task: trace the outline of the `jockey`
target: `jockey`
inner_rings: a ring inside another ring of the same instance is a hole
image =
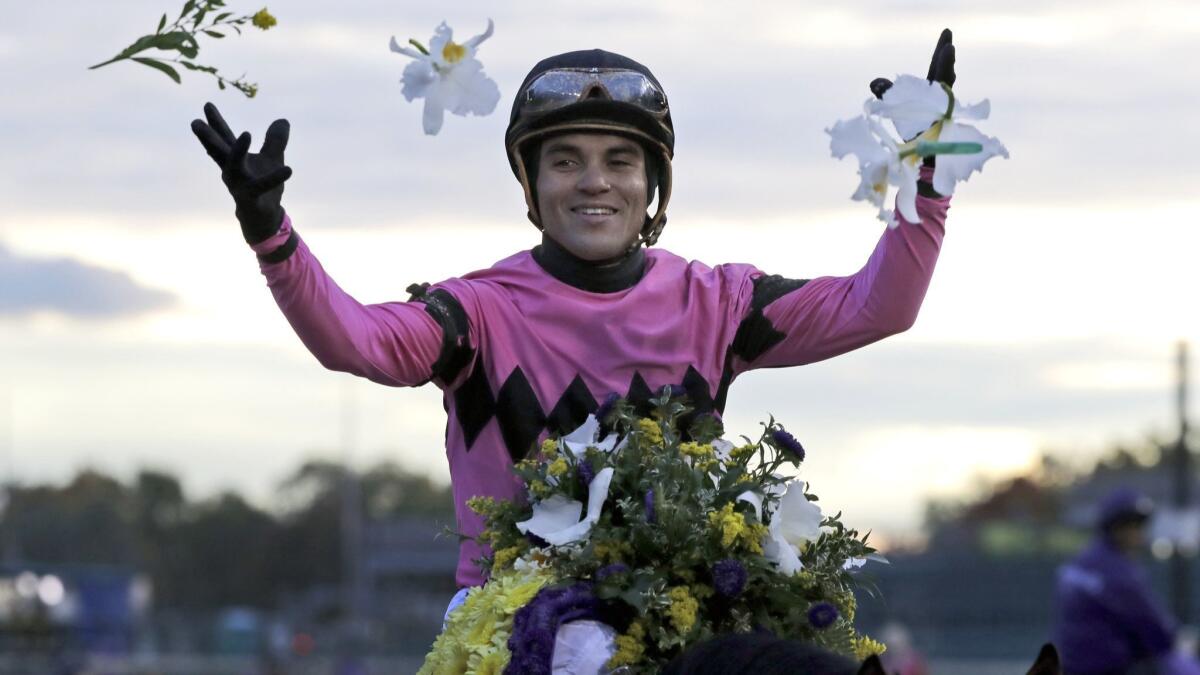
[[[443,391],[447,418],[446,447],[459,530],[469,536],[480,534],[484,522],[465,505],[473,495],[520,500],[520,481],[509,469],[549,434],[574,430],[612,392],[643,406],[665,384],[685,392],[698,412],[722,413],[734,378],[749,369],[802,365],[838,355],[908,329],[914,322],[938,258],[949,200],[932,192],[930,168],[925,168],[917,208],[922,220],[885,231],[864,266],[851,276],[807,279],[769,275],[749,264],[705,265],[654,247],[665,224],[671,189],[674,132],[666,91],[647,67],[625,56],[599,50],[564,53],[538,62],[516,92],[504,149],[525,195],[529,219],[541,232],[540,241],[483,269],[431,285],[413,285],[410,300],[363,306],[329,277],[279,202],[290,170],[282,161],[289,129],[286,119],[272,123],[260,154],[248,153],[249,133],[236,138],[213,105],[205,106],[208,122],[193,121],[193,130],[218,165],[237,206],[236,213],[277,304],[304,344],[324,366],[392,386],[417,386],[431,381]],[[486,581],[474,560],[485,552],[471,539],[462,542],[456,580],[464,589]],[[930,79],[953,83],[953,46],[946,30],[935,54]]]

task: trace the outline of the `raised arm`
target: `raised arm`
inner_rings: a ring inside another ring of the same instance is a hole
[[[921,168],[916,205],[920,223],[907,223],[898,207],[899,227],[885,231],[865,265],[855,274],[844,277],[826,277],[810,280],[795,280],[778,277],[757,278],[750,311],[740,327],[732,351],[737,358],[735,372],[754,368],[798,365],[822,360],[863,346],[912,327],[929,284],[941,245],[949,199],[936,193],[931,186],[935,158],[928,157]],[[941,32],[930,63],[927,79],[951,85],[955,82],[955,50],[949,28]],[[879,77],[869,84],[871,91],[880,99],[893,83]]]
[[[453,300],[426,296],[425,302],[389,303],[363,306],[333,281],[294,230],[281,205],[283,185],[292,172],[282,161],[290,130],[287,120],[276,120],[269,128],[260,153],[249,153],[250,135],[247,131],[235,138],[217,109],[210,103],[205,106],[206,121],[194,120],[191,128],[222,171],[222,178],[233,197],[244,238],[256,250],[263,273],[279,307],[304,344],[325,367],[362,376],[385,385],[414,386],[441,376],[442,354],[469,337],[469,328]]]

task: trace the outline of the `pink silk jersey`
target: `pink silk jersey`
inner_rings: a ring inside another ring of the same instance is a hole
[[[519,252],[486,269],[417,290],[409,301],[362,305],[334,283],[285,218],[278,234],[254,246],[272,294],[302,341],[326,368],[355,374],[389,386],[415,386],[432,381],[443,390],[447,415],[446,445],[459,530],[472,537],[483,529],[482,519],[465,506],[468,498],[481,494],[499,499],[524,499],[510,466],[549,434],[571,431],[612,392],[642,405],[665,384],[686,391],[699,412],[722,413],[731,381],[747,369],[808,364],[853,350],[911,327],[925,295],[941,245],[949,199],[916,198],[921,224],[904,223],[885,231],[864,267],[850,276],[794,280],[767,275],[749,264],[704,265],[656,248],[646,250],[643,274],[627,287],[610,292],[590,292],[559,280],[540,265],[531,251]],[[461,586],[480,585],[486,579],[474,561],[485,552],[469,539],[461,545],[456,581]]]

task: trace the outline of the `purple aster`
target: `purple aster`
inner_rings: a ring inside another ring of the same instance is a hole
[[[586,458],[582,458],[579,462],[578,467],[578,476],[584,490],[587,491],[592,480],[595,476],[595,472],[590,463]]]
[[[824,629],[831,625],[839,616],[837,608],[829,602],[818,602],[811,605],[808,610],[807,615],[810,624],[819,630]]]
[[[527,604],[514,615],[512,633],[507,644],[512,655],[504,675],[550,675],[555,638],[560,624],[582,619],[594,619],[598,617],[597,601],[588,583],[581,582],[567,588],[555,587],[544,588]]]
[[[781,428],[772,431],[771,436],[777,448],[783,451],[786,456],[791,460],[797,463],[802,462],[805,457],[805,450],[798,440],[792,434]]]
[[[602,581],[607,578],[614,575],[626,573],[630,571],[627,565],[620,563],[614,563],[598,569],[594,576],[597,581]]]
[[[745,587],[748,575],[746,569],[738,560],[730,558],[718,561],[712,568],[713,585],[718,593],[729,598],[734,598],[741,594]]]
[[[651,489],[646,492],[644,499],[645,515],[647,522],[652,524],[656,521],[655,498],[655,493],[653,489]]]
[[[609,394],[596,410],[594,415],[599,422],[603,425],[607,416],[612,412],[620,398],[618,394],[614,392]]]

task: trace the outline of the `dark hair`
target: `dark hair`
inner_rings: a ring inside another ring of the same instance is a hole
[[[693,645],[669,663],[663,671],[663,675],[800,675],[854,675],[859,672],[859,665],[850,659],[822,648],[797,641],[779,638],[767,633],[725,634]]]

